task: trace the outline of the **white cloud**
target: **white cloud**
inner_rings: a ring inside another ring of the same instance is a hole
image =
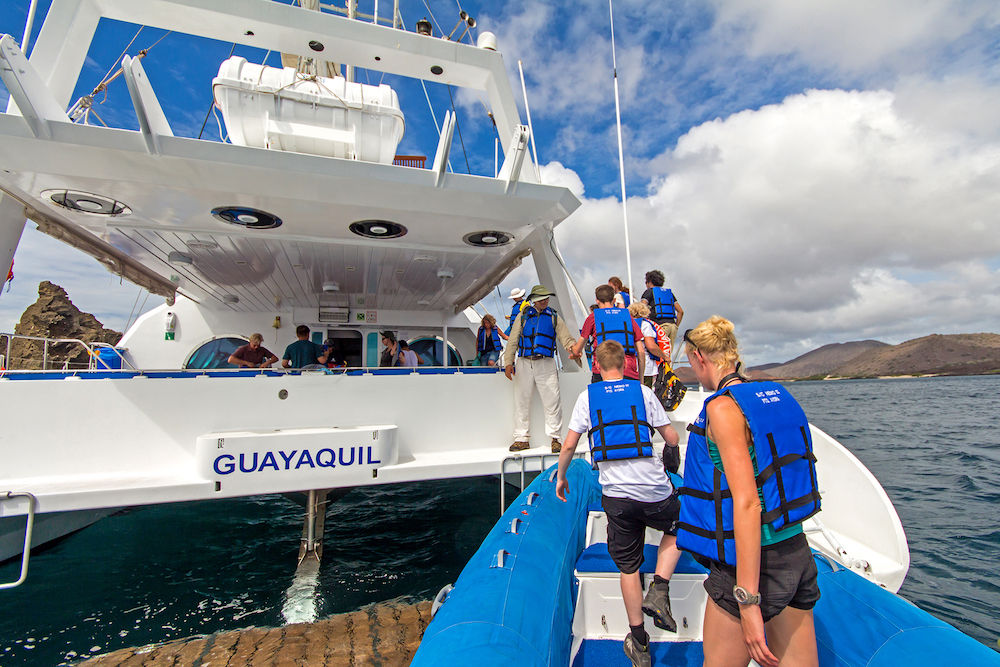
[[[755,111],[746,111],[693,128],[659,160],[670,169],[654,183],[649,196],[629,198],[634,283],[640,283],[645,270],[661,267],[676,290],[690,326],[716,312],[734,320],[744,336],[750,361],[779,361],[808,350],[808,345],[874,337],[893,342],[925,334],[991,330],[1000,314],[1000,274],[990,268],[1000,256],[1000,142],[989,142],[901,115],[892,92],[809,91]],[[612,274],[625,274],[620,203],[610,199],[590,199],[556,231],[560,245],[585,295]],[[775,358],[761,357],[759,350],[786,355]]]
[[[881,66],[912,73],[935,65],[942,49],[954,50],[955,44],[961,39],[964,51],[975,52],[987,42],[979,41],[984,31],[995,29],[1000,22],[1000,6],[991,0],[881,0],[874,2],[863,0],[839,0],[835,2],[802,2],[798,0],[777,0],[766,2],[751,0],[714,0],[717,17],[716,29],[747,34],[747,53],[753,57],[793,54],[799,59],[822,68],[830,67],[848,72],[871,73]]]

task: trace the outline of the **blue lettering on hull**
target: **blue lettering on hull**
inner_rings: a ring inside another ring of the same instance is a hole
[[[314,453],[309,450],[279,450],[262,452],[240,453],[238,457],[228,454],[222,454],[216,457],[213,463],[213,471],[219,475],[228,475],[236,472],[245,473],[299,469],[306,468],[314,469],[319,468],[354,467],[380,464],[381,460],[374,458],[372,446],[358,446],[346,448],[321,448]]]

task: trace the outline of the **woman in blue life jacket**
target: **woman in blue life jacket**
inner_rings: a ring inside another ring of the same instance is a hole
[[[483,318],[477,334],[477,355],[480,365],[495,367],[502,349],[501,339],[508,340],[508,335],[498,328],[494,317],[487,313]]]
[[[698,419],[689,428],[677,545],[710,568],[704,586],[710,598],[705,611],[703,631],[705,666],[747,665],[751,658],[763,666],[818,664],[812,609],[819,597],[816,567],[800,523],[820,509],[808,423],[798,403],[782,386],[772,382],[747,382],[739,372],[740,359],[732,322],[715,315],[684,334],[688,359],[701,385],[716,391],[707,399]]]

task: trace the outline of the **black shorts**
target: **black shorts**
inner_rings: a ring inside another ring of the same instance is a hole
[[[761,609],[764,622],[768,621],[788,606],[804,610],[812,609],[820,596],[817,580],[817,568],[804,533],[761,549],[759,592],[761,596]],[[733,594],[736,578],[735,568],[712,560],[709,564],[709,574],[704,583],[704,587],[709,596],[730,615],[739,618],[739,606]]]
[[[608,547],[610,556],[622,573],[629,574],[636,572],[644,561],[643,553],[646,526],[676,536],[680,505],[676,489],[673,494],[664,500],[655,502],[643,502],[631,499],[602,496],[602,506],[607,516]]]

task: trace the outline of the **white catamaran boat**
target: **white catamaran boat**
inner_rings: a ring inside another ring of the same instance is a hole
[[[321,10],[316,0],[297,6],[264,0],[54,0],[32,49],[6,34],[0,40],[0,73],[12,99],[0,120],[0,266],[8,266],[27,219],[167,301],[135,322],[114,351],[90,349],[95,362],[88,370],[6,370],[0,380],[4,424],[0,439],[0,529],[30,543],[34,517],[69,517],[125,506],[289,492],[309,492],[300,562],[318,566],[325,492],[346,487],[543,470],[553,462],[538,398],[532,406],[532,441],[546,446],[511,455],[512,388],[496,368],[463,365],[475,355],[476,305],[528,256],[570,330],[578,330],[584,309],[553,240],[553,229],[581,204],[570,191],[541,182],[495,37],[483,32],[475,45],[431,36],[429,23],[405,31],[397,4],[389,17],[360,14],[354,0],[339,15]],[[615,572],[607,556],[603,515],[589,508],[598,491],[588,464],[573,463],[574,502],[554,503],[552,469],[536,478],[487,537],[429,627],[415,664],[609,664],[622,661],[619,644],[627,627]],[[910,559],[901,523],[879,483],[856,458],[826,434],[812,429],[824,510],[806,524],[810,543],[830,575],[817,616],[824,665],[897,664],[861,660],[871,633],[849,630],[875,616],[897,619],[916,609],[895,595],[906,574]],[[141,57],[123,57],[121,67],[139,130],[85,124],[92,99],[71,99],[96,33],[108,19],[280,53],[284,67],[270,67],[236,56],[221,61],[210,91],[223,116],[230,143],[175,136]],[[429,163],[396,155],[406,120],[393,88],[356,82],[355,68],[469,89],[482,96],[504,155],[494,175],[457,174],[447,168],[457,116],[446,113]],[[297,324],[308,324],[316,342],[333,339],[348,368],[308,370],[235,370],[218,367],[251,332],[276,330],[276,346],[292,341]],[[683,561],[671,590],[678,634],[654,631],[656,664],[696,664],[700,650],[704,571]],[[421,368],[378,368],[380,329],[410,340],[427,363]],[[982,646],[932,618],[936,634],[919,636],[983,665]],[[563,357],[560,381],[565,415],[590,374]],[[679,433],[695,418],[706,393],[692,391],[671,417]],[[878,636],[914,636],[894,619],[877,627]],[[54,403],[71,419],[45,412]]]

